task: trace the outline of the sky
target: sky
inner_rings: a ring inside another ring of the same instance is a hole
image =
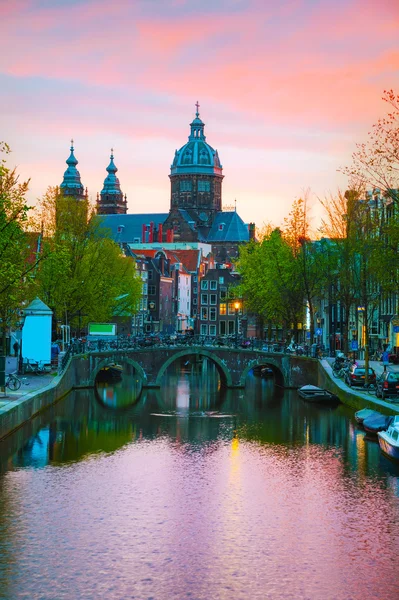
[[[218,151],[223,167],[223,205],[228,206],[237,201],[237,210],[245,222],[281,224],[291,210],[292,202],[310,188],[313,228],[317,228],[321,212],[319,200],[348,184],[339,168],[349,164],[356,144],[365,141],[373,123],[388,110],[381,98],[386,88],[399,92],[399,0],[0,0],[0,139],[12,146],[7,165],[16,166],[21,179],[31,178],[28,198],[31,204],[50,186],[61,184],[72,137],[82,181],[93,201],[102,188],[112,147],[123,192],[128,196],[128,212],[168,212],[170,204],[170,167],[176,150],[186,143],[197,99],[208,143]]]

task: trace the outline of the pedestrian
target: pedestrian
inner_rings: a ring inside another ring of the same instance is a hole
[[[19,345],[18,341],[15,341],[15,343],[13,345],[14,354],[17,358],[19,349]]]
[[[382,355],[382,359],[384,368],[384,372],[386,372],[387,368],[388,365],[389,367],[389,354],[388,350],[384,350],[384,351]]]

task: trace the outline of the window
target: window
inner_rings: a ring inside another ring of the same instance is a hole
[[[219,277],[219,284],[224,284],[224,276],[220,276],[222,277]]]
[[[196,283],[197,283],[198,279],[197,275],[194,275],[193,278],[193,282]]]
[[[216,309],[215,307],[211,307],[209,310],[209,317],[211,321],[216,321]]]
[[[230,315],[234,315],[235,313],[235,311],[234,302],[229,302],[228,305],[228,314]]]
[[[226,307],[227,309],[226,303],[221,303],[220,306],[219,314],[222,315],[226,315]]]
[[[185,192],[192,191],[192,181],[187,179],[185,179],[180,181],[180,190],[181,192]]]
[[[195,297],[193,300],[193,305],[197,305],[197,300]]]
[[[224,223],[220,223],[218,229],[220,230],[218,231],[223,231],[225,225]]]
[[[156,293],[156,286],[152,285],[149,285],[148,288],[148,294],[151,295],[155,295]]]
[[[142,289],[142,293],[143,295],[147,295],[148,293],[148,285],[147,283],[143,283]]]
[[[196,316],[197,314],[197,310],[195,307],[193,310],[193,316]]]
[[[210,192],[210,183],[209,181],[199,180],[198,183],[198,192]]]
[[[206,307],[202,307],[201,310],[201,320],[208,320],[208,309]]]
[[[212,290],[216,290],[217,288],[217,281],[210,281],[210,289]]]
[[[198,289],[196,286],[193,290],[193,293],[196,294],[198,293]]]
[[[217,295],[215,294],[210,294],[210,305],[216,305],[217,303]]]
[[[148,279],[151,280],[153,279],[153,273],[150,269],[148,272]]]
[[[221,335],[226,335],[226,321],[220,321],[219,330]]]
[[[208,326],[205,324],[201,324],[200,329],[200,334],[204,336],[208,335],[207,334]]]
[[[228,321],[228,333],[229,335],[234,334],[234,329],[235,329],[234,325],[234,321]]]
[[[226,300],[227,296],[227,292],[226,289],[221,289],[220,292],[220,297],[221,301],[224,300]]]
[[[202,280],[201,283],[201,289],[204,290],[208,290],[208,281],[204,280]]]
[[[209,328],[209,335],[212,336],[216,336],[216,325],[210,325]]]
[[[208,294],[201,294],[201,304],[204,305],[208,304]]]

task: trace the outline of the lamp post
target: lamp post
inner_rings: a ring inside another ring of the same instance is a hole
[[[234,304],[235,312],[235,345],[237,348],[238,344],[238,316],[240,305],[240,304],[237,300]]]

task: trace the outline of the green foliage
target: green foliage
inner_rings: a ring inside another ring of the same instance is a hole
[[[36,261],[34,255],[29,263],[30,249],[29,247],[31,240],[24,230],[27,222],[29,208],[25,199],[29,182],[20,183],[15,169],[11,170],[6,167],[6,160],[4,156],[0,162],[0,266],[0,317],[2,330],[3,346],[5,342],[5,333],[7,328],[15,323],[18,319],[21,302],[30,299],[32,292],[31,287],[31,277],[33,273]],[[6,143],[0,141],[0,154],[6,155],[11,151]]]
[[[108,232],[100,227],[99,220],[93,215],[87,202],[64,196],[55,188],[49,188],[41,201],[38,216],[47,235],[43,245],[45,251],[49,256],[38,272],[37,277],[38,294],[53,311],[56,319],[77,326],[84,326],[91,321],[109,321],[117,314],[131,315],[135,312],[141,292],[141,281],[137,274],[133,260],[124,256],[119,246],[110,239]]]
[[[280,230],[276,229],[265,235],[261,243],[252,242],[241,248],[238,267],[242,275],[241,289],[246,300],[248,309],[260,315],[266,320],[270,320],[276,323],[281,323],[290,328],[291,324],[295,325],[302,320],[303,306],[303,297],[301,285],[301,281],[296,272],[296,258],[289,244],[283,237]]]

